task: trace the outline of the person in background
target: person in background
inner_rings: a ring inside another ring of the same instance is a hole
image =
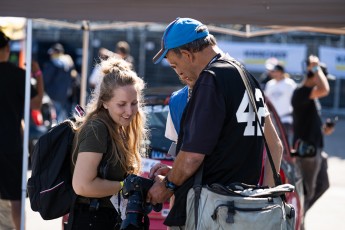
[[[320,114],[321,114],[321,106],[318,99],[327,96],[329,93],[330,89],[328,81],[320,66],[319,57],[312,55],[310,55],[307,60],[307,72],[301,85],[296,88],[293,94],[292,99],[293,112],[294,144],[299,140],[302,140],[312,144],[316,147],[316,155],[313,157],[296,157],[297,164],[301,170],[302,174],[305,191],[304,209],[306,214],[312,203],[316,201],[314,199],[318,177],[321,168],[322,158],[321,154],[324,146],[323,134],[329,135],[334,131],[334,127],[323,125]]]
[[[130,63],[134,71],[135,67],[135,61],[133,57],[133,56],[130,55],[130,45],[125,41],[119,41],[116,45],[115,53],[119,55],[126,61]]]
[[[0,199],[0,229],[3,230],[11,230],[15,229],[11,212],[11,202],[7,200],[4,200]]]
[[[0,89],[0,96],[2,100],[3,112],[0,113],[0,198],[4,200],[9,200],[10,202],[12,219],[16,230],[19,230],[21,221],[22,172],[23,156],[22,127],[22,121],[24,114],[25,90],[25,70],[22,69],[9,62],[10,52],[10,39],[0,30],[0,76],[1,80]],[[40,68],[37,62],[33,61],[31,67],[32,73],[32,77],[36,79],[36,88],[31,84],[30,109],[40,109],[44,91],[44,85]],[[4,226],[1,222],[0,226]],[[10,218],[8,221],[12,222]]]
[[[187,79],[189,77],[183,76],[178,76],[181,82],[181,83],[185,85],[184,87],[172,93],[169,100],[169,112],[167,117],[165,134],[166,138],[170,139],[171,140],[176,144],[178,135],[180,129],[180,125],[183,112],[188,102],[192,95],[192,87]],[[168,154],[173,154],[173,156],[176,156],[176,154],[171,152]]]
[[[86,115],[81,118],[76,115],[76,134],[74,140],[72,161],[74,166],[72,183],[74,190],[78,196],[74,208],[70,214],[68,224],[71,229],[92,229],[107,230],[120,229],[119,223],[120,213],[125,216],[125,209],[120,210],[111,203],[110,198],[115,194],[117,200],[123,196],[117,195],[122,188],[123,182],[127,175],[140,173],[141,155],[146,138],[146,118],[143,108],[142,92],[144,88],[144,83],[131,68],[129,63],[116,57],[112,57],[100,63],[103,73],[103,77],[93,92],[91,99],[86,108]]]
[[[116,45],[115,52],[113,52],[103,47],[99,49],[98,55],[98,59],[95,64],[94,68],[89,78],[89,85],[92,91],[94,89],[97,84],[98,80],[102,77],[102,72],[99,63],[100,61],[105,60],[110,57],[116,57],[122,59],[123,59],[131,64],[131,68],[134,70],[134,59],[130,54],[130,47],[128,43],[124,41],[119,41]]]
[[[186,218],[186,201],[188,190],[192,187],[195,174],[203,162],[203,184],[219,183],[225,185],[232,182],[241,182],[249,184],[258,184],[261,173],[263,146],[263,139],[261,135],[256,135],[257,123],[250,119],[255,114],[245,115],[243,107],[250,106],[242,79],[236,68],[226,61],[236,61],[224,53],[218,48],[215,38],[209,32],[207,27],[197,20],[189,18],[178,18],[167,26],[162,38],[162,48],[153,59],[155,65],[165,57],[170,65],[180,77],[185,77],[189,86],[193,87],[193,92],[182,117],[180,129],[178,136],[177,155],[172,167],[157,165],[153,166],[149,176],[155,179],[155,183],[149,190],[146,201],[154,204],[163,202],[173,195],[175,196],[175,202],[164,223],[174,229],[184,229]],[[255,104],[261,112],[266,137],[274,159],[276,169],[279,170],[282,153],[282,145],[276,132],[265,104],[262,92],[258,83],[253,76],[247,72],[253,90],[258,99]],[[274,186],[272,173],[269,167],[265,167],[264,185]]]
[[[277,64],[279,64],[279,63],[278,59],[274,57],[269,57],[265,62],[265,72],[264,72],[260,75],[258,80],[260,84],[261,88],[261,89],[265,89],[266,83],[273,78],[271,76],[272,71]]]
[[[103,60],[105,60],[114,55],[114,53],[103,47],[99,49],[98,53],[98,57],[95,64],[92,72],[89,78],[89,88],[90,86],[91,90],[94,90],[99,81],[103,75],[102,72],[101,67],[99,63]]]
[[[292,95],[296,87],[296,84],[285,71],[284,65],[280,64],[275,65],[270,74],[271,78],[267,83],[265,87],[265,94],[272,103],[277,112],[284,127],[287,135],[287,139],[290,141],[290,146],[292,143],[293,131],[292,122],[293,124],[292,113],[292,108],[291,101]]]
[[[69,100],[74,97],[74,93],[78,91],[74,85],[75,83],[79,81],[79,76],[75,68],[74,63],[70,55],[66,54],[63,45],[59,43],[55,43],[48,51],[49,56],[50,54],[50,60],[43,65],[43,70],[45,89],[46,92],[53,102],[57,115],[57,122],[61,122],[71,115],[73,103]]]
[[[178,134],[180,130],[181,119],[185,108],[189,100],[192,95],[192,90],[191,86],[188,86],[188,82],[186,78],[189,78],[185,76],[179,76],[181,82],[186,85],[185,87],[172,93],[169,100],[169,110],[166,123],[165,137],[173,141],[168,151],[168,155],[174,158],[176,157],[176,147],[178,139]],[[170,210],[174,203],[174,196],[170,198],[169,204]],[[160,168],[162,171],[165,166],[164,164],[159,165],[159,164],[155,166]],[[168,166],[166,170],[169,170]],[[171,229],[168,227],[169,230]]]

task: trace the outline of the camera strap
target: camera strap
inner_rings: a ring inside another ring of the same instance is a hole
[[[117,213],[118,211],[117,220],[117,225],[118,225],[120,226],[122,222],[122,217],[121,217],[122,215],[121,210],[120,206],[121,208],[121,197],[120,192],[122,191],[120,191],[117,196],[118,198],[118,202]]]

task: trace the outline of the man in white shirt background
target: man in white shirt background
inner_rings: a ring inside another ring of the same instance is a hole
[[[272,79],[268,81],[265,87],[265,92],[264,90],[266,96],[271,102],[275,108],[277,112],[286,131],[287,137],[291,145],[292,143],[293,130],[292,126],[293,122],[292,113],[293,109],[291,103],[292,95],[296,87],[295,81],[290,78],[289,74],[286,73],[283,65],[279,63],[275,65],[270,75]]]

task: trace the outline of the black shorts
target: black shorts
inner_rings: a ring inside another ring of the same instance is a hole
[[[22,174],[22,164],[23,162],[22,153],[0,153],[0,198],[6,200],[21,200],[21,196]]]

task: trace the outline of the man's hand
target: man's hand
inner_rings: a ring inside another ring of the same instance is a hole
[[[323,133],[326,135],[330,135],[334,132],[335,128],[334,126],[330,126],[324,125],[323,128]]]
[[[171,166],[165,165],[167,164],[158,163],[157,164],[153,166],[150,170],[149,177],[151,179],[153,179],[159,175],[166,176],[167,173],[171,170]]]
[[[312,70],[312,68],[319,65],[319,58],[317,56],[311,55],[307,58],[309,59],[309,63],[310,63],[308,67],[308,70]]]
[[[151,188],[149,190],[146,198],[146,202],[154,205],[158,203],[163,203],[170,198],[173,194],[174,193],[165,187],[165,183],[163,182],[164,176],[159,175],[155,177],[155,182]]]

